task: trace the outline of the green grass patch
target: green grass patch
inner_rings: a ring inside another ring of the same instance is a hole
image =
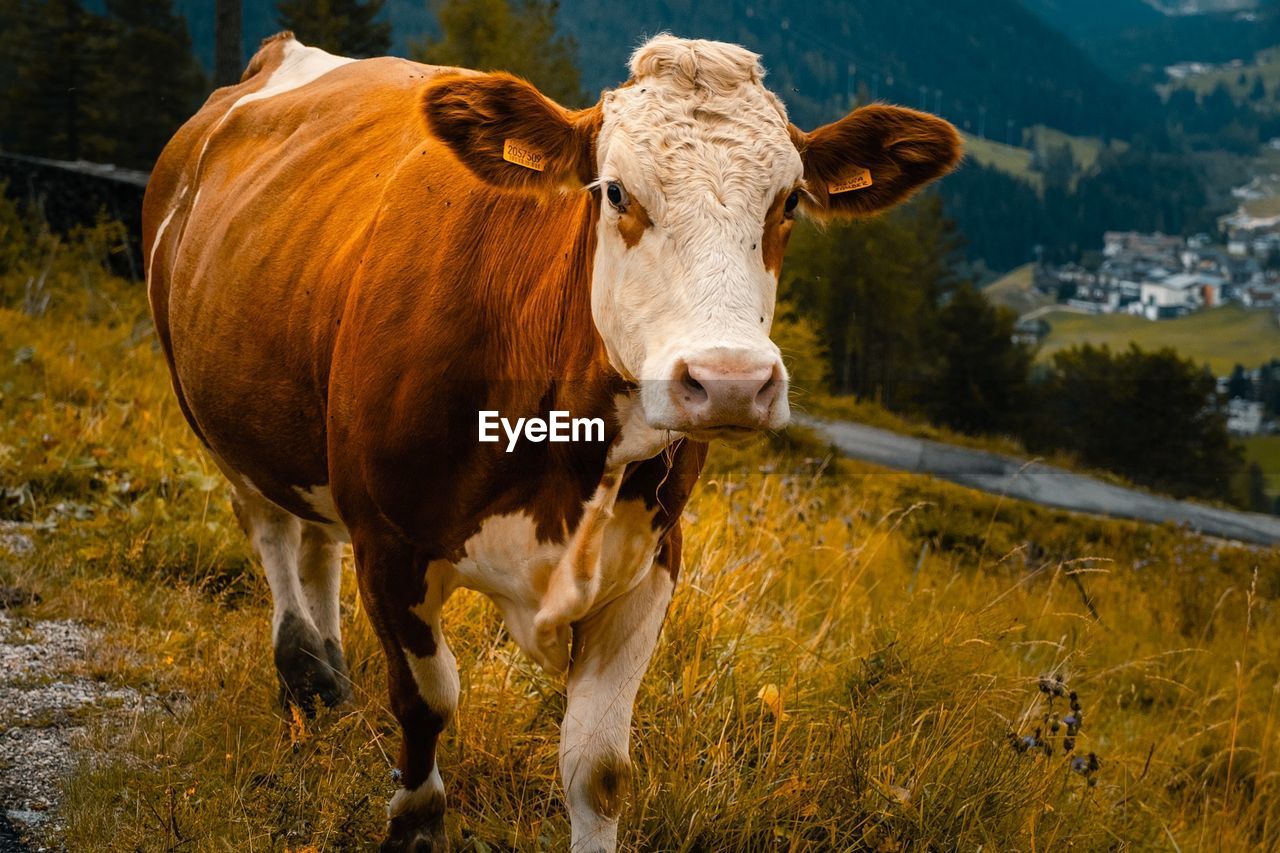
[[[982,165],[1002,172],[1025,181],[1041,190],[1043,182],[1040,174],[1032,170],[1032,154],[1030,150],[977,137],[966,133],[962,134],[966,157]]]
[[[1254,436],[1241,439],[1246,464],[1258,463],[1266,480],[1268,494],[1273,495],[1280,495],[1280,435],[1270,435],[1268,436]]]
[[[1046,307],[1055,303],[1054,297],[1040,292],[1033,287],[1034,264],[1028,263],[1016,268],[983,289],[983,293],[994,304],[1009,308],[1017,314],[1022,315],[1041,307]]]
[[[1235,101],[1242,102],[1247,100],[1255,84],[1255,78],[1261,76],[1267,92],[1263,104],[1275,104],[1277,87],[1280,83],[1280,48],[1273,48],[1258,53],[1252,61],[1237,68],[1223,67],[1185,78],[1173,85],[1179,88],[1190,89],[1202,97],[1209,94],[1224,83]],[[1239,80],[1243,73],[1245,80],[1243,84]]]
[[[1114,349],[1126,349],[1132,342],[1147,350],[1171,347],[1183,356],[1208,365],[1218,375],[1227,375],[1236,364],[1258,366],[1280,356],[1280,326],[1270,311],[1252,311],[1235,304],[1199,311],[1177,319],[1152,321],[1126,314],[1088,315],[1062,311],[1049,312],[1044,318],[1050,325],[1050,333],[1043,342],[1038,357],[1047,361],[1054,352],[1082,344],[1107,345]]]
[[[1027,144],[1034,149],[1042,150],[1067,145],[1070,149],[1078,170],[1082,172],[1088,172],[1095,168],[1102,153],[1109,146],[1101,138],[1073,136],[1062,131],[1042,125],[1034,125],[1025,132]],[[1113,140],[1108,144],[1119,153],[1128,149],[1128,143],[1121,140]]]
[[[1005,144],[988,138],[984,139],[967,133],[962,133],[966,156],[979,164],[1002,172],[1031,184],[1039,191],[1043,190],[1043,176],[1034,167],[1036,150],[1044,151],[1064,145],[1069,147],[1076,165],[1077,176],[1088,173],[1095,168],[1106,143],[1095,137],[1076,137],[1040,124],[1024,131],[1024,147]],[[1114,140],[1111,144],[1118,151],[1124,151],[1128,143]]]

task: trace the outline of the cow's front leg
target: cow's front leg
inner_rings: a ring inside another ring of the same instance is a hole
[[[672,531],[660,557],[641,583],[574,627],[573,647],[568,679],[568,701],[561,731],[560,764],[572,826],[572,853],[616,850],[619,817],[630,789],[629,735],[634,701],[657,640],[671,597],[679,558],[678,531]]]
[[[436,758],[438,738],[453,715],[458,701],[459,683],[455,659],[441,631],[440,611],[452,588],[452,567],[445,561],[435,561],[424,567],[417,563],[411,548],[403,546],[372,545],[354,542],[362,598],[386,654],[391,708],[401,727],[402,737],[397,764],[400,786],[388,804],[388,833],[380,848],[385,853],[404,851],[431,853],[450,849],[444,825],[445,793]]]

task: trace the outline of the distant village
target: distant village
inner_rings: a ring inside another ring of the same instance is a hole
[[[1153,320],[1175,318],[1201,308],[1234,302],[1249,308],[1280,310],[1280,217],[1254,218],[1241,211],[1223,217],[1219,222],[1227,239],[1225,246],[1204,233],[1185,238],[1156,233],[1108,232],[1104,235],[1103,260],[1094,271],[1075,263],[1036,266],[1034,287],[1072,309],[1090,314],[1127,313]]]
[[[1156,321],[1180,317],[1191,312],[1230,303],[1274,313],[1280,322],[1280,215],[1265,217],[1251,216],[1242,209],[1218,219],[1224,242],[1203,233],[1185,238],[1158,233],[1106,232],[1100,261],[1093,270],[1074,262],[1059,266],[1036,264],[1032,282],[1035,290],[1054,299],[1054,304],[1032,310],[1018,318],[1017,337],[1030,343],[1040,340],[1049,329],[1042,316],[1050,311],[1066,310],[1092,314],[1125,313]],[[1239,388],[1258,388],[1269,379],[1275,364],[1246,370],[1243,375],[1219,378],[1219,390],[1228,400],[1228,430],[1235,435],[1246,436],[1277,432],[1279,428],[1265,403],[1253,393],[1239,393]]]

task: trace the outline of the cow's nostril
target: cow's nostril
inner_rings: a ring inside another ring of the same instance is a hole
[[[687,363],[680,366],[679,383],[682,394],[687,403],[701,403],[707,401],[709,397],[707,390],[692,374]]]
[[[770,376],[759,389],[756,394],[755,400],[757,404],[767,409],[772,403],[776,397],[779,391],[781,377],[780,372],[775,365]]]

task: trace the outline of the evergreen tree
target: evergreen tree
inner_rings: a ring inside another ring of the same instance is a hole
[[[172,0],[106,0],[106,15],[87,11],[78,0],[0,0],[1,47],[0,71],[7,62],[12,70],[0,92],[0,145],[20,152],[62,159],[86,159],[148,170],[166,141],[198,107],[207,83],[194,58],[184,20],[173,13]]]
[[[933,349],[935,353],[934,368],[922,392],[922,405],[932,419],[967,433],[1016,432],[1023,425],[1027,408],[1027,385],[1032,356],[1030,349],[1012,340],[1016,318],[1012,311],[995,306],[973,285],[966,283],[955,290],[939,314]]]
[[[385,55],[390,49],[390,23],[376,20],[382,11],[385,0],[279,0],[277,7],[279,24],[285,29],[291,30],[301,42],[343,56],[362,58]]]
[[[1238,398],[1248,400],[1253,399],[1253,382],[1242,365],[1236,364],[1227,381],[1226,389],[1227,399],[1233,399]]]
[[[4,145],[18,151],[64,159],[99,158],[107,141],[99,132],[104,84],[101,72],[105,64],[107,42],[104,18],[87,11],[78,0],[7,0],[4,41],[6,61],[13,64],[13,76],[6,81]]]
[[[1268,513],[1272,510],[1272,502],[1267,494],[1265,474],[1257,461],[1250,463],[1247,470],[1248,486],[1248,508],[1255,512]]]
[[[576,44],[571,37],[557,34],[555,20],[559,5],[553,0],[433,0],[441,35],[414,47],[413,58],[432,64],[456,66],[486,71],[502,70],[527,79],[548,97],[566,106],[583,106],[588,99],[583,93],[579,72],[575,63]]]
[[[1146,353],[1135,345],[1120,353],[1087,345],[1055,354],[1048,377],[1038,385],[1037,420],[1026,439],[1033,449],[1066,449],[1086,463],[1121,474],[1137,483],[1180,497],[1192,496],[1228,500],[1233,496],[1231,484],[1243,463],[1226,430],[1226,419],[1215,393],[1216,379],[1190,360],[1179,357],[1172,349]]]
[[[940,300],[955,284],[952,273],[959,244],[953,225],[943,214],[938,199],[928,196],[878,217],[851,222],[837,222],[820,229],[804,221],[796,225],[780,285],[781,297],[817,323],[828,345],[833,390],[879,400],[891,407],[904,407],[914,401],[927,372],[929,355],[924,346],[935,324]]]
[[[209,83],[195,59],[185,22],[173,10],[172,0],[107,0],[108,62],[102,71],[106,79],[103,135],[112,142],[110,157],[116,163],[149,170],[163,147],[176,131],[198,108]]]

